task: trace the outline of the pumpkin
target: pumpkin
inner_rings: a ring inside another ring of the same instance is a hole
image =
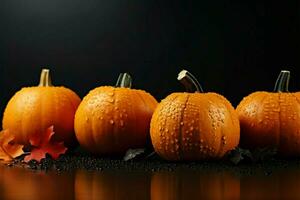
[[[76,136],[81,146],[91,152],[96,154],[109,155],[119,155],[125,153],[130,148],[137,148],[144,147],[149,136],[149,130],[151,117],[154,110],[157,105],[155,98],[148,93],[142,90],[131,89],[131,78],[129,74],[125,73],[120,75],[116,87],[108,86],[102,86],[94,89],[85,96],[79,106],[75,116],[75,130]]]
[[[201,86],[193,75],[186,70],[182,70],[178,76],[178,80],[182,82],[186,87],[188,92],[183,92],[173,93],[168,96],[159,104],[154,113],[151,122],[150,134],[153,146],[158,155],[167,160],[192,160],[215,159],[222,157],[227,152],[235,148],[239,142],[239,121],[234,109],[228,100],[219,94],[213,93],[204,93]]]
[[[43,69],[41,73],[39,85],[34,87],[26,87],[17,92],[10,100],[5,109],[3,117],[3,129],[9,129],[11,133],[15,135],[15,141],[20,144],[29,145],[29,138],[41,138],[41,136],[49,126],[54,126],[55,135],[53,136],[55,141],[63,141],[68,146],[73,146],[76,142],[76,138],[74,132],[74,116],[77,108],[81,100],[72,90],[64,87],[56,87],[51,84],[50,74],[48,69]]]
[[[186,171],[179,171],[175,173],[173,172],[157,172],[153,173],[151,180],[151,200],[169,200],[192,199],[229,199],[231,200],[240,199],[241,194],[240,191],[240,179],[227,172],[218,173],[210,171],[202,172],[203,173],[195,172],[190,173]]]
[[[250,149],[270,147],[278,148],[278,153],[285,156],[300,156],[300,92],[290,93],[288,90],[290,75],[290,71],[282,70],[279,75],[275,85],[274,91],[272,92],[261,91],[255,92],[244,98],[236,108],[239,117],[241,128],[241,146]]]
[[[151,178],[150,174],[144,173],[145,172],[126,173],[115,171],[107,172],[89,172],[81,170],[76,171],[75,186],[74,190],[76,200],[87,200],[85,199],[93,200],[102,199],[100,200],[113,199],[117,200],[120,199],[134,199],[138,200],[150,198],[150,186]]]

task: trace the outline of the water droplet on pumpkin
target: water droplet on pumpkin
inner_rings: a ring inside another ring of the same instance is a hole
[[[185,124],[182,122],[180,122],[180,125],[183,126]]]
[[[123,127],[124,125],[124,121],[122,120],[120,120],[120,126]]]
[[[112,124],[113,126],[114,122],[111,118],[110,123],[111,124]]]
[[[194,127],[192,125],[190,128],[190,131],[193,131],[194,129]]]

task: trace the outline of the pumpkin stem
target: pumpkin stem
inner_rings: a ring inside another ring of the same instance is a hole
[[[50,74],[50,70],[48,69],[42,69],[40,77],[40,82],[38,86],[46,87],[48,86],[52,86],[51,78]]]
[[[274,89],[274,92],[288,92],[290,76],[290,71],[286,70],[281,70],[281,71],[276,81]]]
[[[177,79],[185,86],[187,92],[204,92],[200,84],[195,77],[191,73],[186,70],[182,70],[178,75]]]
[[[118,87],[131,88],[132,84],[132,80],[131,76],[127,73],[121,73],[118,78],[116,85],[116,87]]]

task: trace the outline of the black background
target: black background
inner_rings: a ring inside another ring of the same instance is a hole
[[[54,85],[64,85],[72,89],[82,97],[91,89],[103,85],[114,85],[120,72],[129,72],[134,79],[134,87],[146,90],[154,95],[158,100],[175,91],[183,91],[183,87],[176,81],[177,73],[183,68],[190,70],[199,80],[206,91],[213,91],[226,96],[235,107],[243,96],[258,90],[272,90],[275,81],[280,69],[291,69],[292,76],[290,90],[295,91],[300,88],[299,15],[299,4],[295,1],[272,3],[265,1],[256,2],[224,1],[169,1],[149,0],[145,1],[81,0],[22,0],[0,1],[0,78],[1,114],[11,96],[22,87],[38,84],[39,74],[42,67],[49,67],[52,71]]]

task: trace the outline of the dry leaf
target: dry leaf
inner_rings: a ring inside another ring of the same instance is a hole
[[[65,153],[67,149],[64,145],[63,142],[57,142],[51,141],[52,136],[55,134],[54,131],[54,126],[50,126],[42,136],[41,138],[36,138],[38,137],[32,138],[30,140],[30,144],[32,145],[32,149],[30,155],[25,156],[24,160],[25,162],[29,162],[31,160],[35,160],[39,162],[44,158],[46,157],[46,154],[49,154],[52,158],[56,160],[59,156],[60,155]]]
[[[17,144],[14,141],[15,137],[11,133],[10,135],[9,130],[4,130],[0,132],[0,160],[2,160],[6,162],[12,161],[15,158],[24,154],[23,147],[23,145]]]

